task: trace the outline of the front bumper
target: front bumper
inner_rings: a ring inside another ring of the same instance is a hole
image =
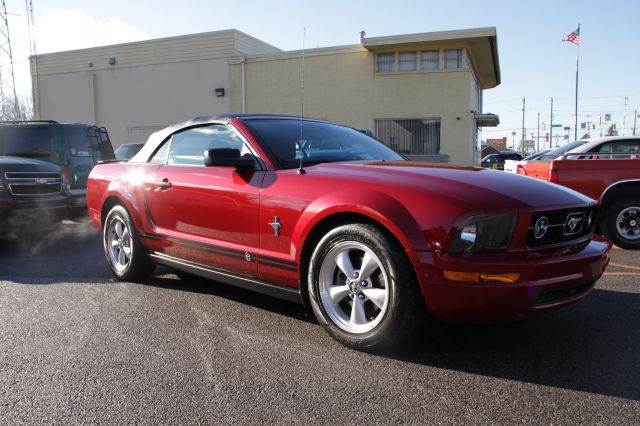
[[[553,256],[542,258],[514,260],[502,259],[492,261],[464,259],[448,256],[440,256],[431,252],[422,252],[417,255],[421,271],[420,281],[426,304],[432,314],[439,319],[450,321],[489,322],[514,320],[534,313],[555,309],[576,302],[589,294],[598,278],[602,275],[609,262],[610,243],[598,237],[590,242],[580,251],[574,254]],[[520,281],[511,284],[501,283],[485,283],[452,281],[444,278],[444,270],[471,272],[500,273],[520,273]]]
[[[69,198],[67,194],[61,194],[52,196],[24,197],[13,196],[6,193],[0,195],[0,233],[5,234],[9,233],[19,228],[27,228],[31,229],[45,227],[63,220],[67,214]]]
[[[69,201],[69,209],[86,209],[86,189],[69,189],[70,194]]]

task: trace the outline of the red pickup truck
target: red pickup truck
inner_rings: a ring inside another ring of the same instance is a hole
[[[620,247],[628,249],[640,249],[640,137],[606,137],[591,140],[560,156],[554,158],[553,151],[540,160],[518,165],[518,173],[555,183],[573,189],[599,201],[601,205],[600,230]]]

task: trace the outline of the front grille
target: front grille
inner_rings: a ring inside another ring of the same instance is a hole
[[[586,236],[592,233],[596,220],[596,212],[595,207],[589,207],[585,208],[580,208],[556,210],[536,212],[532,214],[530,225],[527,236],[527,245],[530,247],[538,247],[548,245],[558,244],[576,240]],[[544,232],[542,228],[547,228]]]
[[[54,172],[52,173],[39,172],[5,172],[5,178],[10,179],[26,179],[41,178],[60,179],[62,174]]]
[[[5,172],[5,179],[11,193],[17,196],[35,196],[56,194],[61,192],[63,182],[61,173],[37,172]]]
[[[594,284],[594,282],[587,283],[570,287],[569,288],[557,289],[547,291],[543,291],[539,293],[536,299],[536,305],[542,305],[549,304],[572,298],[573,297],[584,293],[590,289]]]

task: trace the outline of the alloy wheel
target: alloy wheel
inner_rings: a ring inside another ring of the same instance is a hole
[[[389,285],[388,276],[383,264],[376,254],[368,247],[360,242],[352,241],[344,241],[335,245],[325,256],[320,267],[319,280],[319,293],[322,304],[330,319],[341,329],[349,333],[358,334],[366,333],[376,327],[383,318],[389,303]]]
[[[640,239],[640,207],[636,206],[632,206],[624,209],[619,213],[616,222],[616,227],[619,234],[626,239],[631,240],[636,240]]]
[[[106,242],[110,260],[115,269],[121,272],[125,270],[130,265],[132,254],[132,239],[130,230],[126,223],[119,217],[114,217],[112,221],[109,224],[106,235]]]

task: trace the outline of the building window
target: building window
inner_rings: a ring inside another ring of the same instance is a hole
[[[447,49],[444,51],[445,67],[447,69],[457,69],[462,68],[462,49]]]
[[[375,119],[375,128],[376,138],[380,140],[395,151],[407,155],[414,155],[419,156],[440,154],[440,119]]]
[[[399,71],[417,71],[417,52],[399,52],[398,57],[399,67]]]
[[[432,50],[428,51],[420,51],[420,69],[425,71],[438,70],[440,66],[440,54],[439,50]]]
[[[391,72],[396,72],[395,59],[395,51],[390,53],[378,53],[376,56],[376,72],[380,73]]]

